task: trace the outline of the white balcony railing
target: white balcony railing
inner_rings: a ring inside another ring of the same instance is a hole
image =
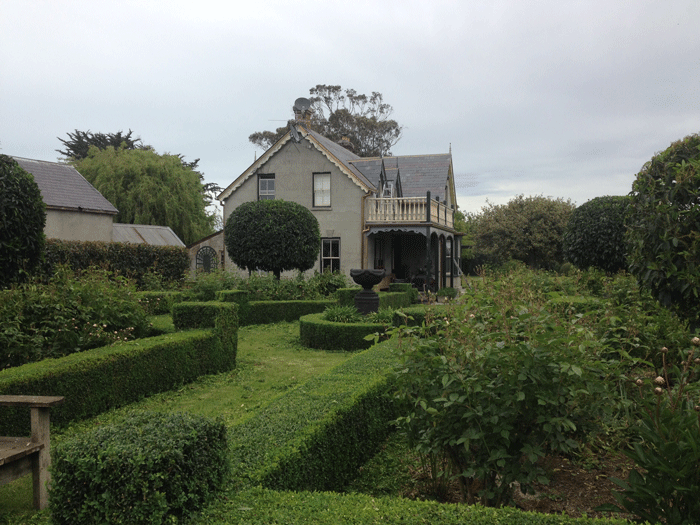
[[[443,225],[450,228],[454,228],[454,210],[439,202],[428,197],[410,197],[408,198],[368,198],[366,204],[365,219],[367,223],[414,223],[419,222]]]

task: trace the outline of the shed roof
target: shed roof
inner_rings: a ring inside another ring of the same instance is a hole
[[[113,223],[112,241],[117,242],[137,244],[145,244],[163,246],[186,246],[170,227],[164,226],[135,224]]]
[[[33,175],[47,208],[71,210],[116,215],[119,211],[71,165],[54,162],[35,160],[18,157],[12,157],[23,169]]]

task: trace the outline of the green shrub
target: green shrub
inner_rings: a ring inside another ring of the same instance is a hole
[[[391,429],[389,422],[396,415],[391,397],[387,394],[390,390],[391,367],[395,360],[391,346],[380,344],[370,350],[360,353],[327,373],[313,379],[290,391],[235,428],[231,438],[233,481],[236,489],[259,485],[282,490],[341,490],[386,439]]]
[[[302,301],[250,301],[245,318],[240,325],[266,324],[285,321],[288,322],[295,321],[304,315],[323,312],[326,308],[335,304],[334,300],[306,300]]]
[[[190,515],[201,508],[221,486],[229,470],[227,432],[224,423],[186,414],[164,414],[152,412],[133,415],[122,423],[101,428],[61,443],[53,449],[52,486],[50,494],[50,509],[53,523],[69,525],[103,523],[162,524],[172,516],[179,519]]]
[[[565,259],[575,264],[578,268],[585,269],[592,267],[611,273],[626,269],[625,225],[624,224],[626,209],[630,200],[628,196],[604,196],[594,198],[573,210],[566,227],[563,237],[563,252]]]
[[[694,337],[691,342],[695,348],[682,352],[679,364],[671,365],[664,351],[662,375],[652,380],[636,379],[639,390],[638,415],[639,421],[633,430],[637,435],[632,447],[624,452],[635,462],[636,469],[631,471],[626,481],[612,478],[623,490],[615,494],[616,499],[623,509],[607,504],[604,510],[625,511],[651,523],[664,523],[670,525],[682,525],[695,523],[700,513],[700,501],[697,496],[700,489],[700,417],[697,399],[700,389],[697,382],[700,364],[695,357],[695,352],[700,345],[700,338]]]
[[[172,291],[144,291],[134,294],[148,315],[158,315],[171,313],[173,305],[183,300],[183,296],[182,292]]]
[[[304,315],[299,319],[300,325],[300,336],[301,342],[305,347],[329,350],[353,350],[369,348],[374,342],[370,340],[366,340],[365,337],[376,333],[383,334],[385,330],[385,324],[370,322],[370,320],[354,322],[337,322],[325,321],[323,313]]]
[[[348,323],[359,322],[365,318],[354,306],[344,306],[336,305],[327,308],[323,313],[323,319],[326,321],[338,323]]]
[[[450,310],[447,305],[414,305],[410,307],[397,310],[393,312],[392,324],[397,327],[404,325],[411,326],[420,326],[425,323],[429,325],[436,316],[445,316]]]
[[[46,218],[46,208],[39,189],[32,175],[23,170],[15,160],[6,155],[0,155],[0,269],[0,289],[7,287],[10,283],[25,279],[40,262],[45,240],[44,229]]]
[[[227,371],[235,368],[237,348],[237,320],[233,309],[218,309],[215,330],[193,330],[133,341],[73,354],[59,359],[47,359],[0,372],[0,394],[27,395],[60,395],[65,397],[65,403],[51,411],[52,425],[63,425],[70,421],[80,420],[135,401],[145,396],[169,390],[204,375]],[[0,435],[29,435],[29,426],[25,411],[3,407],[3,416],[0,420]]]
[[[48,284],[27,284],[5,291],[0,306],[0,347],[6,350],[0,354],[0,369],[36,361],[49,357],[58,357],[112,343],[145,336],[148,328],[148,319],[135,294],[135,288],[124,278],[114,277],[108,272],[96,269],[76,275],[62,267]]]
[[[339,305],[344,306],[354,306],[354,299],[356,294],[363,289],[359,287],[352,287],[350,288],[342,288],[335,291],[335,297]]]
[[[160,288],[182,284],[186,272],[189,270],[189,255],[186,247],[166,246],[158,246],[145,244],[111,243],[92,241],[70,241],[55,239],[50,239],[46,241],[45,260],[42,266],[42,274],[49,279],[59,266],[66,265],[76,272],[87,270],[93,267],[99,267],[118,275],[135,280],[137,287],[144,288],[144,277],[149,284],[154,282],[153,274],[159,275]]]
[[[216,294],[220,291],[242,289],[242,284],[244,280],[234,273],[223,270],[217,270],[209,272],[198,273],[194,279],[187,282],[187,286],[184,292],[186,301],[212,301],[216,299]]]
[[[436,293],[437,297],[442,297],[450,299],[454,299],[458,296],[458,291],[455,289],[450,287],[446,287],[444,288],[440,288]]]
[[[225,303],[217,301],[211,301],[207,302],[181,302],[174,305],[172,309],[173,322],[177,330],[197,328],[209,328],[214,327],[216,321],[221,311],[229,311],[231,315],[238,319],[238,305],[234,303]]]
[[[630,272],[637,278],[642,286],[649,289],[662,305],[671,308],[696,326],[700,328],[700,234],[700,207],[697,202],[700,197],[700,135],[694,134],[672,144],[668,149],[656,155],[644,165],[633,183],[626,220],[627,232],[626,239]]]

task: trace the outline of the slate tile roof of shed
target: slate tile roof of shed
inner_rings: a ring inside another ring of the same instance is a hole
[[[170,227],[164,226],[135,224],[113,223],[112,242],[119,242],[137,244],[145,244],[161,246],[185,246],[181,239],[176,235]]]
[[[404,197],[425,197],[427,191],[431,192],[431,198],[438,197],[444,201],[451,164],[451,154],[434,154],[430,155],[414,155],[390,157],[384,157],[385,171],[389,180],[395,179],[395,173],[398,165]],[[382,158],[359,158],[348,161],[358,170],[376,187],[378,188]]]
[[[18,157],[13,157],[24,170],[32,174],[41,192],[42,198],[49,209],[56,209],[75,210],[116,215],[119,211],[72,166],[53,162],[35,160]]]

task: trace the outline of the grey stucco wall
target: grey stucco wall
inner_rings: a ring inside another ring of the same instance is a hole
[[[107,214],[89,213],[74,211],[69,211],[48,209],[44,231],[47,238],[53,238],[65,240],[86,241],[95,241],[112,242],[112,232],[113,216]]]

